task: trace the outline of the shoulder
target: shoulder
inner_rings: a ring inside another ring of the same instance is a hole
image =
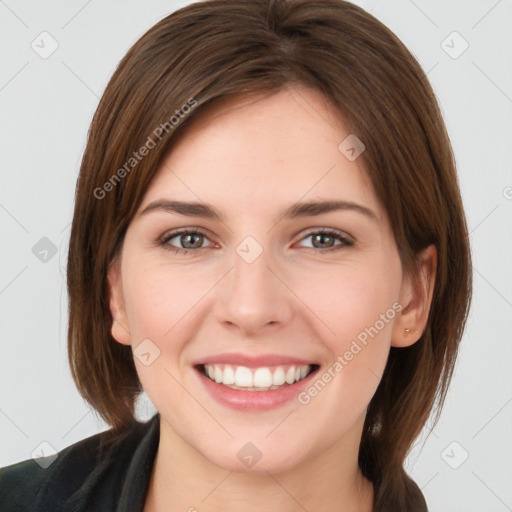
[[[158,419],[156,414],[148,423],[135,422],[121,433],[115,434],[110,430],[88,437],[61,450],[53,461],[49,457],[25,460],[0,469],[0,511],[7,512],[77,510],[83,510],[84,503],[88,501],[92,492],[98,495],[103,494],[107,488],[111,496],[114,491],[119,489],[134,452],[149,429]]]

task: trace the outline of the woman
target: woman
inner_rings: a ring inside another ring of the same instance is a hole
[[[448,387],[467,315],[471,292],[471,265],[467,230],[450,142],[433,91],[415,58],[385,26],[360,8],[340,0],[208,2],[191,4],[154,25],[127,53],[107,86],[93,119],[78,181],[68,260],[69,326],[69,361],[79,392],[113,428],[66,448],[46,469],[30,460],[2,469],[1,510],[108,510],[129,511],[196,510],[427,511],[423,494],[403,470],[403,460],[436,404],[437,419]],[[143,389],[159,412],[146,424],[134,421],[134,401]]]

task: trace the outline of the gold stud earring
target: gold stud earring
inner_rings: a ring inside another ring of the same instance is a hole
[[[412,331],[410,329],[406,328],[405,328],[404,332],[406,333],[404,334],[408,334]]]

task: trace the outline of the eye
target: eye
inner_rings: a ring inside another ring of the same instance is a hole
[[[183,229],[166,234],[157,243],[167,250],[173,251],[177,254],[186,254],[190,251],[197,251],[207,247],[203,247],[203,242],[208,239],[205,232],[197,228],[193,229]],[[300,239],[301,241],[311,237],[313,246],[304,248],[317,252],[330,252],[354,245],[354,240],[344,233],[326,228],[311,231]],[[178,239],[178,246],[171,243],[172,239]],[[339,240],[338,244],[334,243]]]
[[[190,230],[184,229],[166,234],[158,243],[167,250],[173,251],[176,253],[182,253],[186,254],[190,250],[196,250],[203,249],[202,244],[205,239],[208,240],[204,231],[197,229]],[[170,243],[174,238],[178,238],[178,243],[181,244],[177,246]]]
[[[306,247],[306,249],[310,249],[317,252],[330,252],[349,247],[354,245],[354,240],[344,233],[334,230],[325,228],[314,231],[312,231],[305,235],[301,240],[305,240],[311,237],[313,246],[311,247]],[[338,240],[338,244],[333,243]]]

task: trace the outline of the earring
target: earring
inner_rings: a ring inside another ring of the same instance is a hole
[[[405,334],[408,334],[412,331],[410,329],[406,328],[404,330]]]

